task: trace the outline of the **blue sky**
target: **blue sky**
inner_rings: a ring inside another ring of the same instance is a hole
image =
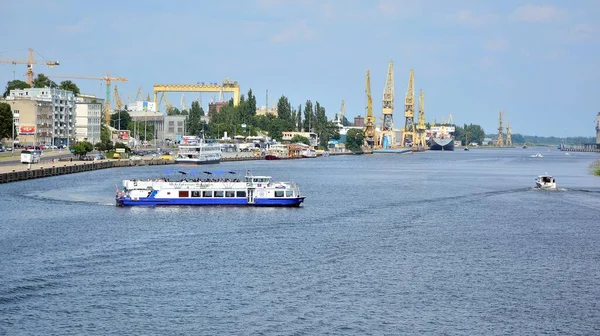
[[[134,98],[139,86],[146,93],[151,92],[153,83],[173,83],[220,82],[226,77],[240,82],[243,93],[252,88],[260,105],[265,105],[265,90],[269,90],[269,105],[275,104],[279,96],[286,95],[294,105],[303,104],[307,99],[318,100],[332,117],[345,99],[347,118],[365,114],[365,71],[370,68],[374,111],[379,118],[388,60],[393,60],[395,68],[395,125],[403,126],[403,106],[410,67],[415,70],[415,87],[424,90],[427,121],[447,119],[451,113],[456,124],[479,123],[487,133],[496,133],[498,110],[505,110],[505,123],[510,123],[514,133],[547,136],[594,136],[594,118],[600,109],[600,0],[545,1],[447,0],[349,0],[143,1],[30,1],[26,6],[14,1],[3,3],[3,42],[0,48],[0,58],[27,58],[27,47],[37,50],[36,60],[59,60],[61,65],[52,69],[38,65],[34,71],[49,74],[99,77],[107,73],[128,78],[128,83],[117,83],[122,99]],[[0,80],[3,84],[15,76],[24,80],[25,65],[0,64]],[[104,96],[104,82],[96,80],[75,80],[83,92]],[[170,94],[169,99],[178,106],[181,94]],[[203,106],[207,105],[211,94],[202,94]],[[188,105],[198,94],[185,94]]]

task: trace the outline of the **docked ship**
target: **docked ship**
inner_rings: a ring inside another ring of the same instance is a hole
[[[428,138],[428,143],[430,150],[435,150],[454,151],[454,137],[452,133],[456,131],[454,126],[432,126],[429,131]]]
[[[236,178],[235,172],[223,171],[216,172],[204,172],[207,178],[184,178],[173,180],[166,178],[145,181],[141,180],[123,180],[123,190],[116,189],[116,206],[153,206],[176,205],[213,206],[223,205],[234,206],[263,206],[286,207],[298,207],[306,198],[300,194],[299,188],[294,182],[273,182],[271,176],[254,176],[249,170],[243,179]],[[188,173],[179,171],[187,176],[193,175],[193,171]],[[222,178],[214,178],[218,175]]]
[[[290,157],[290,150],[288,145],[284,144],[272,144],[267,151],[265,157],[266,160],[274,160],[289,159]]]
[[[178,151],[175,158],[175,162],[179,164],[210,164],[219,163],[222,157],[221,150],[221,146],[217,140],[205,139],[203,135],[199,136],[183,136],[181,143],[178,147]]]

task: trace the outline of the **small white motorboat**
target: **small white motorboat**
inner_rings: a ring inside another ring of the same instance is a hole
[[[538,153],[534,154],[536,155],[531,155],[532,158],[542,158],[543,156],[542,154]]]
[[[540,189],[556,189],[557,187],[556,183],[556,179],[552,176],[546,173],[541,175],[540,175],[535,179],[536,187]]]

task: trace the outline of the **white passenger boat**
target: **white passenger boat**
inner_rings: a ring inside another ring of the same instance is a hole
[[[207,172],[199,172],[206,174],[204,178],[196,178],[192,176],[198,172],[192,171],[188,172],[178,171],[187,177],[175,179],[163,178],[152,180],[123,180],[123,188],[121,192],[117,187],[116,205],[121,206],[193,205],[204,206],[226,205],[239,206],[262,206],[285,207],[298,207],[306,198],[300,194],[299,188],[294,182],[273,182],[270,176],[253,176],[249,170],[243,179],[237,178],[234,172],[225,171]]]
[[[544,189],[555,189],[557,188],[556,181],[554,177],[546,173],[546,174],[539,175],[535,180],[536,186],[537,188]]]
[[[175,158],[175,162],[179,164],[206,164],[219,163],[222,157],[221,150],[221,146],[217,140],[205,139],[203,135],[199,137],[195,136],[184,136],[181,143],[178,147],[178,151]]]

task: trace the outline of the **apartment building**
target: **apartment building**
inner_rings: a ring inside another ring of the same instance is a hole
[[[89,95],[81,94],[75,98],[76,102],[76,119],[75,123],[76,127],[76,137],[77,141],[87,141],[93,144],[95,144],[101,141],[101,127],[103,115],[103,107],[104,99],[96,97],[95,95]]]
[[[7,103],[13,105],[13,111],[15,115],[15,124],[19,125],[19,138],[21,143],[21,136],[25,140],[44,145],[69,146],[69,143],[75,140],[76,131],[75,126],[76,119],[75,104],[75,95],[70,91],[62,90],[54,88],[29,88],[23,89],[11,90],[9,94],[6,98]]]

